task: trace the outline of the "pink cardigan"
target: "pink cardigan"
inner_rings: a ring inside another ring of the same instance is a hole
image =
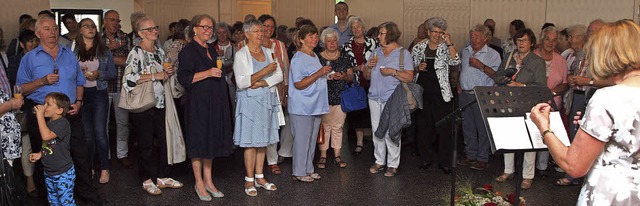
[[[554,52],[553,57],[551,61],[552,68],[550,73],[547,78],[547,88],[551,89],[563,83],[567,83],[566,79],[568,70],[567,69],[567,63],[565,59],[558,53]],[[559,110],[562,106],[562,94],[557,94],[559,95],[554,96],[554,100]],[[534,53],[541,56],[537,48]]]

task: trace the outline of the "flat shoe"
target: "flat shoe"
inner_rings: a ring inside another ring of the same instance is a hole
[[[281,170],[277,164],[273,164],[275,165],[270,165],[268,166],[271,172],[272,173],[277,175],[281,174]]]
[[[309,183],[313,182],[315,180],[309,176],[292,176],[292,179],[295,180],[302,182]]]
[[[505,182],[505,181],[513,178],[513,174],[502,173],[499,177],[496,178],[496,181],[499,182]]]
[[[205,186],[205,188],[207,191],[208,192],[212,194],[213,196],[213,197],[217,198],[221,198],[225,196],[224,195],[221,191],[214,192],[213,189],[208,188],[210,187]]]
[[[102,170],[99,180],[99,183],[104,184],[108,183],[110,178],[110,172],[107,170]]]
[[[198,191],[197,186],[194,186],[196,194],[197,194],[198,198],[202,201],[210,201],[212,200],[211,196],[207,193],[206,195],[200,195]]]
[[[310,174],[307,175],[315,180],[321,179],[321,176],[317,173],[312,173]]]
[[[521,184],[521,188],[524,189],[529,189],[531,187],[532,183],[532,179],[523,179],[522,183]]]
[[[383,170],[383,168],[384,170],[383,165],[373,164],[375,165],[373,165],[369,168],[369,172],[373,174],[378,173],[378,172]]]

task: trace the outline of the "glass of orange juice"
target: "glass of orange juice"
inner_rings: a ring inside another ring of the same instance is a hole
[[[223,63],[223,59],[220,57],[218,57],[216,63],[216,65],[218,69],[222,69]]]
[[[22,97],[23,99],[22,90],[21,86],[17,85],[14,85],[13,90],[14,90],[13,93],[14,98],[18,98],[22,99]],[[16,113],[24,113],[19,109],[14,112]]]

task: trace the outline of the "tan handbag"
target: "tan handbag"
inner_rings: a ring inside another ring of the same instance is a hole
[[[325,139],[324,136],[325,138],[324,128],[322,124],[322,122],[320,125],[318,134],[317,139],[317,144],[324,144]]]
[[[154,107],[156,103],[153,85],[153,81],[148,81],[143,83],[135,85],[134,89],[129,92],[127,92],[123,86],[120,93],[120,99],[118,104],[118,108],[119,107],[132,113],[139,113],[147,110]]]

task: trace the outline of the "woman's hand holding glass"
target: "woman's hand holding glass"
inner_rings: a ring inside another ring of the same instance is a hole
[[[174,74],[175,70],[175,69],[172,63],[170,62],[164,62],[163,64],[163,68],[165,73],[167,76],[168,77],[172,76]]]
[[[277,64],[275,61],[271,63],[264,67],[263,70],[265,70],[267,73],[268,74],[275,72],[277,68]]]
[[[342,80],[344,79],[346,75],[345,72],[335,72],[333,71],[329,73],[328,78],[330,80]]]
[[[332,71],[332,67],[330,66],[324,66],[322,67],[315,73],[319,76],[323,76],[328,74]]]
[[[208,70],[207,69],[207,74],[211,77],[216,77],[220,78],[222,75],[222,70],[218,68],[214,67],[213,67]]]
[[[371,69],[373,69],[377,63],[378,62],[378,58],[377,55],[374,55],[367,63],[367,67]]]

